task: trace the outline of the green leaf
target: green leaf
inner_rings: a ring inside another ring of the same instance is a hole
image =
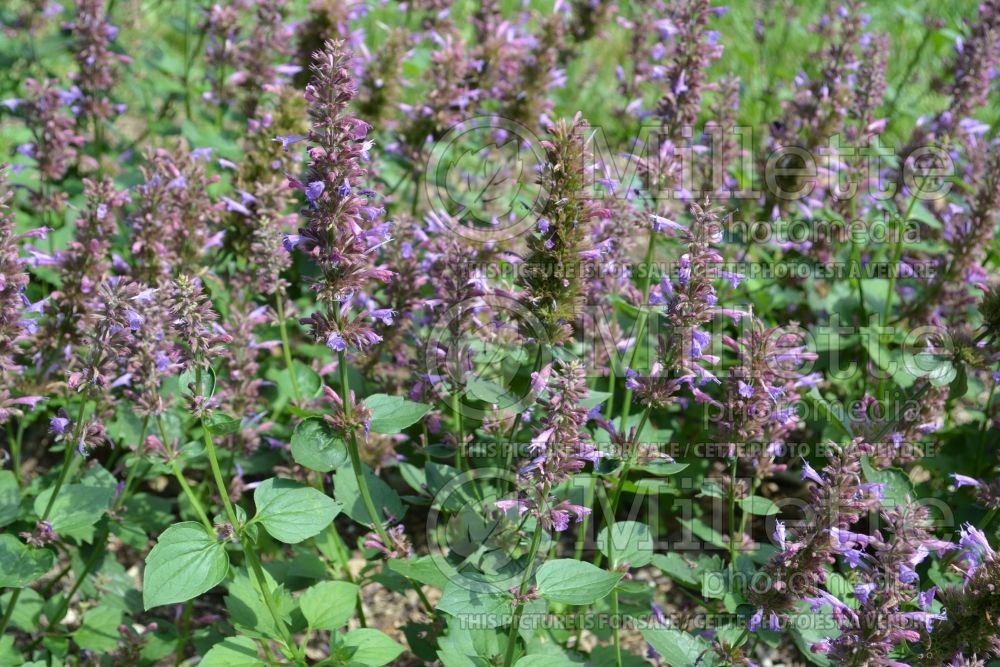
[[[741,509],[745,512],[751,514],[764,516],[778,514],[781,510],[775,503],[768,499],[760,496],[751,496],[740,500]]]
[[[200,663],[200,667],[254,667],[267,664],[258,657],[257,643],[248,637],[238,636],[225,639],[211,648],[204,656]]]
[[[664,554],[656,554],[651,558],[651,563],[677,582],[694,587],[701,587],[703,580],[704,572],[722,571],[723,567],[721,559],[717,556],[701,556],[695,561],[689,560],[682,554],[675,552],[669,552]]]
[[[329,525],[340,511],[340,506],[331,498],[314,488],[303,485],[291,480],[279,478],[271,478],[260,483],[254,492],[254,499],[257,511],[253,521],[260,522],[275,539],[290,544],[298,543],[317,534]]]
[[[839,626],[832,616],[832,608],[828,605],[824,605],[815,613],[806,602],[799,602],[797,612],[791,615],[791,620],[788,625],[794,642],[799,649],[802,655],[812,663],[826,667],[835,664],[825,654],[813,652],[811,646],[823,640],[835,638],[841,634]]]
[[[98,487],[81,484],[69,484],[63,486],[53,505],[49,518],[54,531],[61,534],[77,533],[94,525],[111,505],[115,492],[113,488]],[[54,489],[50,488],[44,491],[35,499],[34,510],[39,517],[43,516]]]
[[[465,628],[493,628],[510,623],[513,611],[512,596],[506,593],[470,590],[462,585],[451,583],[445,587],[444,592],[436,608],[460,619]]]
[[[296,463],[312,470],[320,472],[330,472],[345,464],[349,459],[349,454],[345,443],[335,430],[321,418],[313,417],[303,420],[296,428],[291,439],[291,452]]]
[[[581,662],[575,662],[564,656],[556,655],[530,655],[520,658],[514,665],[514,667],[572,667],[581,665]]]
[[[383,394],[375,394],[365,399],[364,403],[373,413],[371,429],[374,433],[391,434],[397,433],[417,422],[430,410],[431,406],[410,401],[400,397]]]
[[[582,605],[594,603],[607,595],[622,578],[624,574],[605,571],[589,563],[570,559],[555,559],[547,562],[540,567],[536,575],[537,588],[540,594],[550,601],[574,605]]]
[[[293,360],[293,365],[299,390],[304,399],[315,398],[322,391],[322,379],[312,368],[298,360]],[[290,399],[294,398],[294,388],[291,381],[291,374],[287,368],[271,368],[266,374],[267,378],[275,383],[279,391],[279,397],[274,408],[278,409],[279,405],[284,405]]]
[[[607,399],[611,397],[611,393],[594,390],[589,390],[587,397],[580,400],[580,406],[588,409],[596,407],[604,403]]]
[[[513,406],[520,398],[503,387],[496,383],[478,376],[472,376],[466,384],[466,390],[471,397],[484,402],[488,404],[495,405],[501,408]]]
[[[222,542],[212,533],[197,522],[182,522],[169,527],[159,537],[157,543],[146,557],[143,586],[143,604],[145,610],[162,605],[186,601],[209,590],[223,581],[229,570],[229,560]]]
[[[38,628],[39,618],[42,612],[45,601],[40,594],[31,588],[22,588],[16,605],[12,611],[10,624],[27,632],[34,632]],[[0,608],[6,610],[13,595],[13,591],[9,591],[0,598]]]
[[[356,522],[365,526],[370,526],[372,522],[361,496],[353,470],[349,467],[343,467],[336,472],[334,482],[334,494],[336,499],[343,507],[343,511]],[[365,479],[369,488],[379,521],[386,522],[386,513],[390,514],[397,519],[401,519],[405,512],[405,508],[398,494],[386,483],[374,474],[367,466],[363,466]]]
[[[915,498],[909,479],[903,471],[897,468],[888,468],[877,470],[872,466],[868,457],[863,455],[861,462],[863,473],[866,481],[870,483],[879,483],[884,484],[882,505],[888,507],[902,505],[909,498]]]
[[[240,430],[241,426],[241,420],[222,413],[215,413],[209,419],[205,421],[205,425],[211,434],[216,435],[224,435],[234,433]]]
[[[679,523],[688,531],[698,538],[707,543],[719,548],[724,549],[728,549],[728,542],[719,532],[699,518],[694,518],[690,519],[679,519]]]
[[[104,605],[99,605],[85,612],[81,627],[72,633],[74,641],[83,649],[100,652],[107,652],[117,647],[121,638],[121,634],[118,629],[122,621],[123,612],[120,608]]]
[[[353,647],[357,649],[350,659],[350,664],[359,664],[368,667],[380,667],[393,661],[404,651],[404,647],[380,631],[372,628],[360,628],[348,632],[343,638],[344,646]]]
[[[350,619],[354,613],[359,590],[358,586],[349,582],[335,581],[324,581],[314,585],[305,591],[300,598],[300,608],[311,629],[333,631],[345,625]]]
[[[834,425],[848,439],[853,438],[853,431],[847,418],[842,412],[838,414],[837,410],[820,394],[818,388],[814,387],[808,393],[803,395],[803,398],[812,403],[830,424]]]
[[[232,578],[227,585],[227,594],[224,599],[226,608],[229,613],[229,620],[240,632],[255,638],[265,640],[271,637],[279,636],[280,632],[266,604],[256,579],[245,569],[234,568]],[[264,579],[274,601],[280,618],[288,622],[296,602],[283,586],[278,585],[271,573],[264,569]]]
[[[201,369],[201,387],[197,386],[197,381],[198,371],[197,367],[193,366],[181,373],[177,380],[178,386],[182,394],[186,395],[190,395],[193,390],[197,395],[207,398],[211,398],[214,394],[216,387],[216,375],[214,370],[210,367]]]
[[[7,588],[25,588],[44,575],[54,565],[54,554],[46,549],[37,549],[24,544],[11,534],[0,534],[0,587]]]
[[[392,559],[386,562],[389,569],[401,575],[423,584],[432,586],[443,591],[450,580],[457,576],[457,570],[441,555],[434,554],[412,559],[403,560],[399,559]]]
[[[677,474],[688,468],[690,464],[684,463],[673,463],[666,460],[654,460],[634,467],[634,469],[643,471],[653,475],[662,477]]]
[[[15,476],[13,472],[9,470],[4,470],[0,472],[0,527],[10,524],[17,519],[21,501],[21,496]]]
[[[597,540],[601,553],[608,557],[613,567],[626,562],[633,568],[645,566],[650,563],[653,553],[653,539],[649,527],[645,524],[633,521],[614,522],[610,529],[606,527],[599,532]]]
[[[712,664],[704,661],[704,656],[710,647],[709,643],[703,639],[677,629],[658,626],[644,628],[641,632],[643,637],[661,657],[665,662],[673,667],[693,667],[700,664]]]
[[[956,375],[950,384],[948,398],[952,400],[963,398],[968,391],[968,379],[965,364],[959,363],[956,368]]]
[[[21,665],[24,667],[47,667],[46,663],[41,661],[31,662],[25,662],[23,654],[19,651],[15,645],[15,636],[11,633],[0,636],[0,664],[17,665]]]

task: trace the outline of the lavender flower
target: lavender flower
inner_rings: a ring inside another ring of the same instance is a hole
[[[316,339],[327,341],[334,334],[351,343],[355,349],[368,349],[382,339],[359,317],[349,319],[347,309],[353,294],[372,283],[387,282],[392,276],[391,272],[374,264],[372,251],[381,243],[381,232],[375,222],[382,211],[369,207],[367,195],[340,187],[344,184],[363,182],[367,172],[361,163],[372,143],[366,139],[369,127],[366,123],[348,114],[345,108],[357,91],[349,73],[349,59],[341,42],[328,42],[324,51],[315,53],[313,70],[316,78],[306,88],[305,96],[313,123],[309,136],[311,144],[308,185],[294,181],[304,191],[311,205],[302,212],[308,223],[300,229],[296,248],[311,258],[320,269],[321,277],[313,286],[319,301],[327,306],[327,313],[316,313],[302,321],[310,326]]]

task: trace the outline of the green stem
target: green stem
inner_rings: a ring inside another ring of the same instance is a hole
[[[8,420],[7,425],[8,440],[10,444],[13,470],[18,488],[23,487],[24,483],[21,467],[21,448],[24,426],[24,418],[18,420],[18,426],[16,435],[15,435],[12,422]]]
[[[85,564],[82,572],[67,595],[65,595],[58,609],[52,616],[53,621],[49,623],[47,630],[51,630],[64,616],[73,598],[89,575],[100,554],[104,553],[104,549],[110,532],[109,526],[105,525],[99,537],[95,540],[94,547]],[[131,489],[136,470],[141,463],[137,461],[130,469],[122,492],[112,505],[112,512],[119,510],[131,495]],[[145,416],[139,438],[139,447],[144,442],[149,423],[149,416]],[[70,570],[66,569],[48,585],[53,586]],[[33,649],[43,638],[39,637],[30,645],[29,650]]]
[[[227,515],[234,531],[241,536],[241,544],[245,556],[250,565],[263,598],[276,627],[281,635],[281,639],[289,650],[294,650],[294,644],[287,626],[277,609],[258,558],[248,537],[243,533],[222,476],[213,440],[206,425],[202,422],[202,428],[204,440],[214,480],[226,510]]]
[[[278,610],[261,564],[255,552],[246,539],[242,539],[244,553],[253,573],[266,605],[281,636],[281,640],[289,650],[293,650],[294,645],[289,631]]]
[[[371,521],[378,535],[386,546],[390,545],[391,541],[380,519],[373,500],[362,465],[356,433],[352,429],[348,435],[348,449],[352,467],[364,505]],[[351,401],[346,355],[344,351],[338,351],[338,366],[341,388],[341,398],[345,415],[349,420],[353,413],[353,407]]]
[[[204,526],[210,531],[214,531],[213,526],[205,511],[197,497],[185,479],[176,459],[171,459],[171,467],[174,475],[182,489],[194,508]]]
[[[910,82],[913,72],[920,60],[924,50],[928,44],[934,32],[929,26],[926,26],[922,39],[907,65],[903,75],[896,86],[893,98],[890,102],[884,117],[888,119],[890,124],[895,117],[895,113],[902,89],[904,84]]]
[[[891,312],[892,305],[895,295],[898,269],[903,251],[903,241],[906,229],[914,208],[918,200],[916,193],[912,193],[909,203],[901,221],[901,227],[896,231],[897,235],[894,242],[888,289],[880,320],[880,329],[883,329],[887,326]],[[885,391],[885,381],[884,373],[879,377],[878,390],[878,397],[880,401],[884,399]],[[925,173],[918,191],[922,191],[928,177]],[[883,335],[880,330],[880,340]],[[884,339],[879,342],[885,344]]]
[[[185,114],[187,119],[191,121],[191,110],[189,86],[191,61],[189,58],[189,42],[191,18],[191,0],[185,0],[185,19],[183,39],[183,49],[185,66],[183,76]]]
[[[174,665],[177,667],[183,662],[183,655],[188,639],[191,618],[193,610],[193,600],[188,600],[185,604],[180,623],[179,634],[175,650],[175,660]]]
[[[986,440],[986,433],[991,420],[990,413],[990,409],[998,384],[994,382],[989,393],[987,400],[984,407],[984,419],[980,429],[974,470],[975,476],[978,477],[980,473],[980,469],[985,448]]]
[[[283,303],[283,299],[280,293],[275,292],[276,310],[278,318],[284,361],[289,373],[294,397],[297,402],[301,402],[302,398],[297,379],[297,374],[293,365],[289,342]]]
[[[618,477],[616,485],[610,500],[609,513],[605,520],[605,525],[609,530],[615,524],[615,518],[625,483],[632,468],[637,463],[638,451],[635,441],[630,444],[629,457],[623,465]],[[648,407],[644,410],[636,431],[636,440],[649,419],[650,410]],[[598,551],[593,562],[595,566],[600,567],[603,560],[603,554]]]
[[[0,635],[2,635],[6,628],[11,618],[23,588],[15,588],[12,593],[11,598],[5,610],[2,618],[0,618]]]
[[[746,534],[746,528],[749,516],[749,513],[743,511],[740,518],[740,534],[741,536]],[[756,494],[762,479],[754,477],[752,484],[750,496],[756,495]]]
[[[464,425],[460,407],[460,398],[459,394],[456,390],[451,397],[451,408],[459,436],[458,445],[455,452],[455,466],[458,471],[462,472],[466,463],[465,450],[465,438]]]
[[[650,229],[644,261],[644,274],[641,279],[642,299],[639,316],[636,325],[636,339],[628,365],[630,369],[634,366],[645,332],[645,328],[648,318],[648,303],[651,286],[652,264],[655,246],[656,233]],[[632,389],[626,388],[623,404],[619,431],[624,433],[627,428],[633,394]]]
[[[249,539],[243,532],[233,505],[229,497],[228,488],[223,478],[212,436],[205,422],[201,418],[200,423],[204,442],[214,480],[233,531],[241,537],[240,542],[246,558],[250,564],[259,588],[277,629],[281,635],[282,640],[289,651],[294,651],[295,646],[291,639],[291,635],[287,626],[277,609],[263,573],[259,560]],[[196,370],[196,387],[202,388],[202,374],[200,364]],[[303,662],[300,658],[298,662]]]
[[[897,425],[899,420],[885,424],[871,441],[874,443],[880,443],[885,436]],[[907,402],[914,402],[930,389],[932,385],[929,381],[925,381],[917,391],[907,399]]]
[[[612,630],[615,655],[615,667],[622,667],[622,656],[619,623],[619,598],[618,589],[612,591],[611,601],[612,623]],[[609,548],[614,539],[608,539]]]
[[[519,598],[513,616],[508,638],[508,643],[504,658],[503,667],[510,667],[512,663],[517,641],[518,632],[524,609],[523,598],[528,589],[533,571],[533,564],[538,552],[541,541],[542,529],[539,522],[535,529],[529,550],[524,573],[519,589]],[[539,508],[541,514],[544,510],[544,500],[547,496],[548,490],[547,484],[542,490],[543,506]]]
[[[735,575],[737,554],[736,537],[736,492],[738,459],[734,457],[729,461],[730,471],[730,485],[728,497],[729,539],[730,571],[731,575]]]
[[[367,512],[376,532],[385,546],[391,545],[391,541],[376,509],[364,472],[361,460],[356,432],[351,429],[347,439],[347,446],[358,488]],[[345,351],[338,351],[338,370],[340,382],[341,398],[345,415],[349,421],[353,414],[353,407],[351,402],[349,378]],[[414,590],[428,614],[434,616],[434,607],[427,598],[420,585],[411,579],[406,578]],[[340,326],[339,314],[335,311],[335,322]]]
[[[64,460],[55,486],[40,520],[47,521],[53,508],[54,504],[67,477],[72,461],[74,451],[74,446],[80,439],[82,435],[83,421],[85,409],[88,401],[85,397],[81,403],[78,413],[73,435],[73,440],[68,442],[64,442]]]

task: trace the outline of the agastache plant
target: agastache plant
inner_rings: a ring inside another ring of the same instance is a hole
[[[0,473],[0,665],[277,665],[329,667],[749,666],[984,667],[999,658],[1000,386],[1000,160],[996,135],[999,1],[877,3],[683,0],[506,2],[283,0],[189,2],[11,0],[0,9]]]

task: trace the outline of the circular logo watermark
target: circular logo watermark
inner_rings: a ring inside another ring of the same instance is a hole
[[[530,310],[513,297],[497,294],[487,294],[468,298],[448,308],[432,323],[424,354],[426,376],[434,383],[440,398],[453,405],[453,397],[458,396],[458,407],[463,417],[480,420],[491,414],[494,409],[522,412],[532,405],[537,397],[530,381],[530,372],[551,363],[552,355],[545,326]]]
[[[497,242],[522,235],[535,225],[535,213],[548,195],[538,180],[538,175],[545,160],[545,152],[537,136],[527,127],[515,121],[497,116],[477,116],[458,123],[435,143],[428,160],[424,177],[427,198],[432,209],[447,214],[440,216],[454,232],[466,239],[480,243]]]

